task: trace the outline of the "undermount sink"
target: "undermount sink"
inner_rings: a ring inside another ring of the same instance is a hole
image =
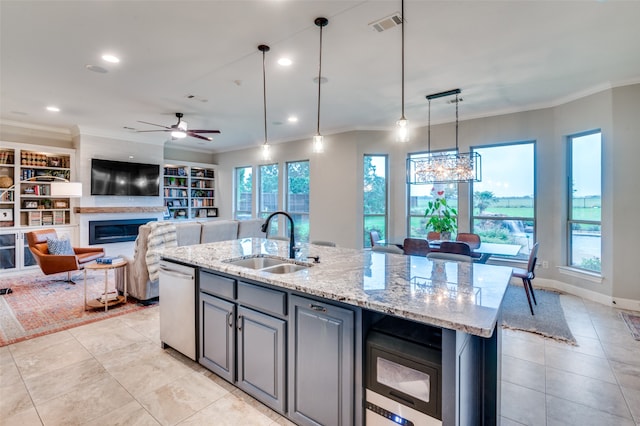
[[[232,265],[251,269],[276,274],[284,274],[296,272],[302,270],[307,269],[311,266],[303,263],[297,263],[279,258],[263,256],[264,255],[256,255],[256,256],[245,258],[224,260],[223,262]]]
[[[261,269],[275,266],[285,263],[281,259],[266,257],[252,257],[243,259],[224,261],[227,263],[237,266],[244,267],[252,269]]]
[[[306,269],[308,269],[308,266],[301,265],[297,264],[287,263],[283,263],[281,264],[266,268],[260,270],[266,272],[277,274],[283,274],[290,273]]]

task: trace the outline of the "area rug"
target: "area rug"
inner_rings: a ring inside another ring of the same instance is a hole
[[[640,316],[632,314],[625,312],[620,312],[620,314],[635,340],[640,340]]]
[[[563,309],[560,303],[560,295],[555,292],[538,289],[534,289],[537,303],[533,305],[535,315],[531,315],[524,288],[521,286],[509,285],[503,301],[502,327],[534,333],[573,345],[578,345],[567,323]]]
[[[83,307],[84,296],[83,273],[77,273],[74,277],[76,284],[60,281],[54,281],[50,278],[66,278],[66,274],[46,276],[39,272],[0,279],[0,288],[11,288],[12,292],[0,296],[0,347],[36,337],[144,309],[146,306],[137,303],[135,299],[129,298],[127,303],[111,307],[106,313],[103,309],[90,309],[85,311]],[[104,274],[89,272],[87,276],[87,300],[96,299],[104,292]],[[114,290],[113,277],[110,273],[109,289]]]

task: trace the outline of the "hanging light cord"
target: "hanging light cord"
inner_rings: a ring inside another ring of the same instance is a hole
[[[457,92],[455,101],[456,105],[456,118],[455,133],[456,149],[456,153],[457,155],[459,151],[458,146],[458,108],[459,100]]]
[[[404,36],[405,31],[404,10],[404,0],[401,0],[401,22],[402,20],[401,35],[402,42],[401,44],[402,80],[401,84],[402,86],[401,90],[402,96],[402,111],[401,120],[405,120],[405,48],[404,44],[405,34]]]
[[[266,50],[265,48],[262,52],[263,56],[262,60],[263,76],[263,100],[264,122],[264,143],[266,146],[267,142],[267,122],[266,95],[266,79],[265,62]]]
[[[323,25],[319,25],[320,27],[319,60],[318,86],[318,97],[317,120],[317,135],[320,135],[320,106],[321,90],[322,56],[322,39]]]
[[[431,103],[431,99],[429,99],[428,102],[428,153],[429,155],[431,150],[430,145],[430,134],[431,136],[430,127],[430,115]]]

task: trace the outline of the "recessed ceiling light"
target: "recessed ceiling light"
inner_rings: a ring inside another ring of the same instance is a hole
[[[292,60],[288,58],[282,57],[284,58],[281,58],[277,61],[279,65],[284,66],[288,66],[292,65]]]
[[[60,108],[59,108],[56,106],[50,105],[52,106],[48,106],[45,108],[49,111],[54,112],[60,112]]]
[[[289,116],[288,119],[289,122],[294,123],[298,121],[298,117],[296,116]]]
[[[113,63],[119,63],[120,61],[121,60],[117,57],[113,55],[108,54],[104,54],[102,57],[102,59],[108,62]]]
[[[85,67],[89,70],[98,73],[107,73],[108,71],[108,70],[102,67],[94,65],[87,64]]]

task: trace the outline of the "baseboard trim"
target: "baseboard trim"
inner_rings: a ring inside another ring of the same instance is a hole
[[[583,298],[584,299],[620,309],[636,311],[640,311],[640,300],[618,298],[614,298],[610,296],[596,292],[570,284],[555,280],[536,277],[534,283],[539,287],[556,290]]]

